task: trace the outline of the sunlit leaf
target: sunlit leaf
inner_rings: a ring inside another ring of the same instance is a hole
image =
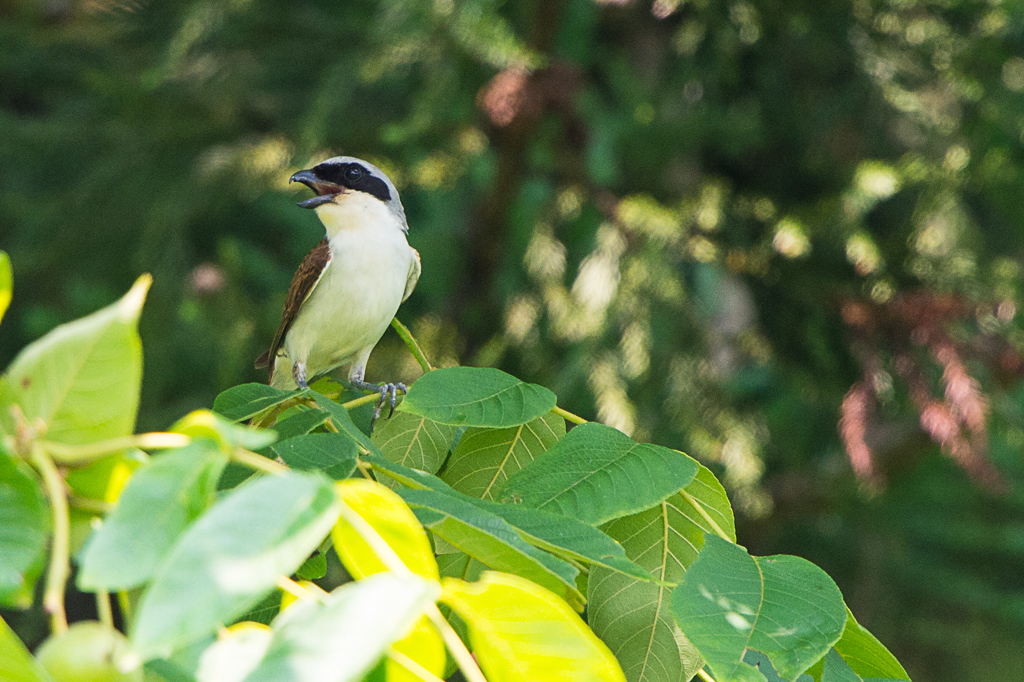
[[[246,678],[246,682],[278,682],[282,680],[317,680],[321,682],[345,682],[361,680],[376,664],[391,644],[405,636],[441,591],[437,582],[411,576],[381,573],[336,589],[321,602],[311,601],[298,603],[288,608],[272,623],[273,639],[265,656],[257,668]]]
[[[0,680],[7,682],[53,682],[52,678],[32,656],[21,641],[2,618],[0,618]]]
[[[236,424],[209,410],[195,410],[177,421],[169,430],[187,435],[195,439],[205,438],[216,442],[227,451],[240,447],[255,450],[264,448],[277,440],[277,435],[274,431],[250,427]]]
[[[453,452],[442,477],[454,489],[474,497],[491,500],[495,499],[497,492],[509,478],[565,436],[565,419],[550,412],[536,419],[518,426],[501,429],[469,428],[462,436]]]
[[[0,321],[1,323],[12,298],[13,284],[13,278],[10,260],[8,254],[0,249]]]
[[[160,563],[181,533],[212,504],[220,475],[228,459],[211,443],[199,441],[187,447],[154,456],[152,460],[139,468],[129,481],[113,512],[108,515],[100,529],[92,535],[79,560],[78,584],[84,590],[123,590],[143,583],[152,578]]]
[[[524,382],[499,370],[491,368],[453,367],[428,372],[413,383],[399,410],[422,416],[442,424],[496,428],[515,426],[531,421],[554,408],[556,403],[555,394],[546,388]]]
[[[49,510],[40,483],[32,470],[26,465],[12,458],[0,448],[0,544],[0,604],[24,609],[31,605],[34,584],[41,572],[44,560],[50,525]]]
[[[268,626],[258,623],[245,622],[231,627],[227,633],[204,650],[199,660],[195,676],[196,682],[240,682],[259,665],[271,644],[272,632]]]
[[[709,470],[702,466],[695,478],[682,493],[671,496],[663,503],[643,512],[610,522],[602,528],[610,536],[621,541],[628,557],[648,571],[649,576],[668,585],[643,581],[596,566],[592,569],[588,583],[588,621],[596,634],[609,646],[622,665],[629,681],[651,682],[688,680],[704,665],[697,651],[680,632],[669,610],[670,584],[678,583],[703,546],[705,532],[716,532],[715,526],[735,540],[733,513],[724,489]]]
[[[508,479],[499,493],[500,500],[555,512],[595,525],[623,516],[649,509],[685,487],[692,481],[698,470],[697,462],[683,453],[656,445],[636,442],[616,429],[599,424],[588,423],[573,428],[565,437],[523,469]]]
[[[456,427],[437,423],[420,416],[399,411],[388,419],[379,422],[372,436],[372,440],[379,448],[384,457],[399,464],[431,473],[436,473],[444,460],[455,434]]]
[[[46,438],[53,441],[75,444],[127,435],[133,432],[136,417],[142,368],[142,355],[137,324],[151,279],[147,274],[138,279],[130,291],[116,303],[88,316],[58,327],[22,350],[7,369],[3,390],[10,395],[0,397],[0,404],[12,401],[20,407],[29,421],[40,419],[47,425]],[[0,429],[13,434],[11,415],[0,409]]]
[[[444,579],[442,601],[453,609],[468,626],[471,648],[489,681],[497,682],[529,680],[537,682],[557,682],[577,680],[581,682],[626,681],[621,668],[612,654],[565,602],[556,595],[530,581],[508,574],[485,572],[479,582],[472,583],[450,578]]]
[[[278,476],[263,477],[231,491],[195,522],[176,542],[142,598],[131,635],[134,646],[147,658],[167,653],[210,632],[221,623],[230,622],[260,601],[276,584],[279,577],[291,574],[319,544],[338,517],[340,506],[331,485],[321,476],[296,472]]]
[[[752,649],[767,655],[782,678],[794,679],[822,657],[841,637],[847,618],[842,596],[832,580],[823,571],[806,560],[790,556],[752,557],[741,547],[709,533],[697,559],[686,572],[671,598],[671,609],[679,626],[707,662],[718,682],[748,682],[765,678],[743,661],[744,651]]]

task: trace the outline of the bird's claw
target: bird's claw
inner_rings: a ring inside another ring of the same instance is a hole
[[[395,410],[398,392],[400,391],[404,394],[408,392],[407,386],[404,383],[399,382],[395,383],[385,383],[378,386],[380,398],[374,410],[370,424],[370,429],[371,433],[376,420],[380,417],[385,402],[388,402],[390,407],[388,417],[390,419]]]

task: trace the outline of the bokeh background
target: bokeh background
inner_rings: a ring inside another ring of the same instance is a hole
[[[0,333],[0,367],[46,330],[115,300],[143,270],[156,276],[141,328],[146,359],[140,429],[160,428],[236,383],[264,379],[251,364],[272,339],[292,271],[323,233],[314,215],[293,205],[307,194],[286,184],[291,172],[338,153],[365,157],[387,170],[400,189],[424,266],[418,289],[400,312],[436,364],[493,365],[555,389],[564,407],[642,438],[689,452],[720,474],[737,509],[741,542],[757,553],[796,553],[815,561],[836,578],[858,618],[893,649],[916,681],[1015,680],[1024,674],[1024,339],[1018,307],[1024,271],[1024,3],[1018,0],[370,0],[335,2],[300,0],[0,0],[0,244],[14,259],[16,298]],[[414,379],[417,367],[390,331],[370,362],[368,379]]]

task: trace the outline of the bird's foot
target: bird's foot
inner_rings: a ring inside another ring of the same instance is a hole
[[[372,416],[370,424],[370,429],[371,433],[376,420],[379,418],[385,403],[389,403],[390,408],[388,418],[392,416],[395,410],[398,391],[404,394],[408,392],[407,386],[402,382],[377,384],[361,381],[351,381],[355,387],[361,390],[378,392],[380,396]]]

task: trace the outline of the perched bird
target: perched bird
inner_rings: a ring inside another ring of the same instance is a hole
[[[350,365],[348,380],[357,389],[378,391],[381,397],[374,415],[375,419],[388,397],[393,411],[397,392],[406,390],[401,383],[372,384],[363,380],[368,358],[404,300],[411,294],[421,273],[419,253],[408,244],[406,215],[395,186],[379,168],[355,157],[339,156],[292,175],[289,182],[302,182],[317,194],[297,206],[315,210],[326,230],[326,237],[308,253],[291,280],[281,321],[269,351],[256,361],[256,368],[269,367],[271,386],[284,389],[307,388],[307,382],[340,366]]]

